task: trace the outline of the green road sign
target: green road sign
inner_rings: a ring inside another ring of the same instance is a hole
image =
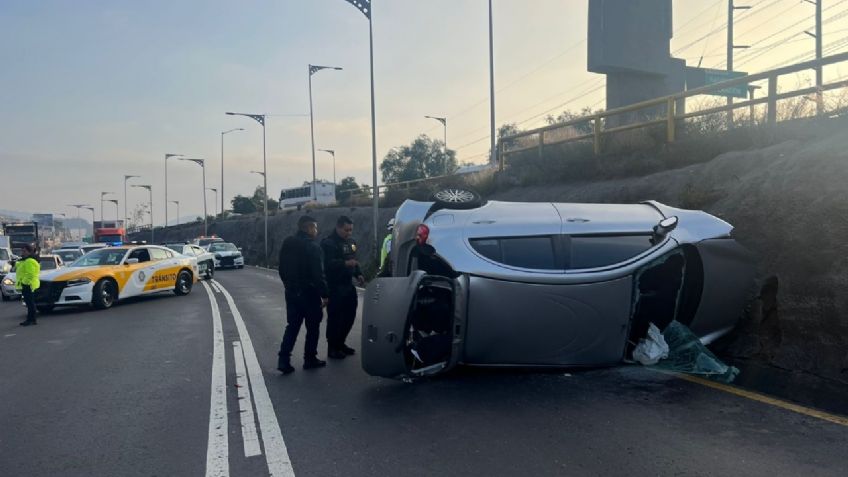
[[[742,77],[747,76],[746,72],[720,70],[703,68],[687,67],[686,72],[687,89],[693,89]],[[747,82],[707,93],[704,94],[727,97],[748,98]]]

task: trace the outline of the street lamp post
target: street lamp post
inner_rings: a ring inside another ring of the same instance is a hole
[[[114,194],[114,192],[101,192],[100,194],[101,200],[100,198],[101,204],[101,223],[104,219],[104,213],[103,208],[104,200],[104,196]]]
[[[116,207],[116,225],[119,220],[119,200],[115,199],[108,199],[105,201],[109,202],[114,203]]]
[[[92,241],[94,238],[94,232],[95,212],[95,208],[90,206],[86,206],[82,208],[85,208],[91,211],[92,215]]]
[[[244,131],[244,128],[235,128],[225,131],[221,132],[221,181],[220,185],[221,189],[221,211],[222,219],[224,212],[225,208],[224,203],[225,199],[224,188],[224,135],[232,132],[239,131]]]
[[[313,180],[312,183],[312,190],[313,200],[317,200],[316,173],[315,144],[314,137],[314,122],[313,111],[312,88],[312,76],[317,72],[324,69],[341,70],[343,69],[341,67],[327,66],[309,65],[308,66],[308,82],[310,114],[310,127],[311,143],[312,165]]]
[[[373,32],[371,0],[345,0],[355,7],[367,17],[369,24],[369,48],[370,70],[371,112],[372,160],[373,226],[373,241],[375,253],[375,259],[378,255],[379,227],[378,223],[379,217],[379,197],[377,171],[375,111],[374,76]]]
[[[214,195],[215,198],[213,202],[214,206],[213,207],[213,212],[214,216],[217,216],[217,209],[218,193],[218,189],[216,188],[208,188],[205,190],[209,190],[214,192],[215,196]],[[222,212],[223,214],[223,209]]]
[[[131,185],[131,187],[148,189],[149,195],[149,207],[151,230],[151,243],[155,242],[154,241],[153,209],[152,190],[152,185]]]
[[[85,204],[69,204],[68,207],[73,207],[77,209],[77,220],[78,220],[77,224],[79,225],[80,213],[80,209],[88,206]],[[80,234],[80,240],[82,234]]]
[[[443,175],[447,175],[448,171],[447,170],[447,129],[446,125],[447,119],[446,117],[438,117],[426,115],[425,118],[433,119],[438,121],[443,124],[444,136],[444,140],[443,144],[444,152],[445,159],[444,160]]]
[[[203,198],[203,212],[204,232],[204,236],[208,235],[207,226],[207,212],[206,189],[207,191],[205,180],[205,159],[199,158],[179,158],[179,160],[188,161],[193,162],[199,165],[202,169],[203,183],[202,182],[203,190],[202,196]]]
[[[336,173],[335,156],[335,152],[334,150],[324,149],[317,149],[322,152],[326,152],[332,155],[333,167],[333,181],[334,187],[336,184]]]
[[[173,200],[168,202],[176,204],[177,208],[177,225],[180,225],[180,201],[176,200]]]
[[[262,125],[263,131],[263,185],[265,193],[264,212],[264,256],[266,264],[268,263],[268,206],[267,199],[268,195],[267,180],[267,169],[265,132],[266,114],[250,114],[242,113],[226,112],[227,115],[234,115],[245,116],[255,120]]]
[[[125,227],[129,222],[129,218],[127,210],[127,181],[132,178],[137,178],[141,176],[135,175],[124,175],[124,199],[125,219],[124,217],[125,223]]]
[[[168,167],[167,169],[168,159],[175,157],[181,157],[184,155],[180,154],[168,153],[165,156],[165,201],[166,205],[165,210],[165,227],[169,226],[168,225],[168,215],[167,211],[168,195]],[[152,206],[151,208],[151,218],[152,216]],[[151,221],[151,228],[152,226],[152,219]]]

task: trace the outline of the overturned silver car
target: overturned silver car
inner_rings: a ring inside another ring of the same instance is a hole
[[[732,225],[705,212],[672,208],[654,201],[623,205],[606,204],[482,202],[476,194],[453,191],[432,202],[406,201],[396,213],[390,257],[391,277],[376,278],[367,288],[363,311],[362,366],[371,375],[397,378],[430,375],[444,372],[459,364],[483,366],[600,366],[617,364],[628,357],[652,322],[661,328],[674,320],[686,325],[707,344],[731,330],[742,312],[754,278],[754,265],[747,251],[731,237]]]

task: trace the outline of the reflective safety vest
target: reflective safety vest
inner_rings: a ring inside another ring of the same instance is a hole
[[[382,269],[385,265],[386,260],[391,250],[392,234],[388,234],[383,241],[381,252],[380,262],[380,266]]]

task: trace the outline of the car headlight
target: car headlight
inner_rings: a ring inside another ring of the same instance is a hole
[[[11,266],[9,263],[5,263],[1,266],[0,267],[0,272],[5,273],[6,273],[10,272],[11,268]]]
[[[8,278],[4,278],[2,281],[2,284],[8,286],[12,286],[14,285],[14,281]]]
[[[84,278],[73,279],[68,281],[67,284],[68,287],[83,285],[91,283],[92,280],[89,278]]]

